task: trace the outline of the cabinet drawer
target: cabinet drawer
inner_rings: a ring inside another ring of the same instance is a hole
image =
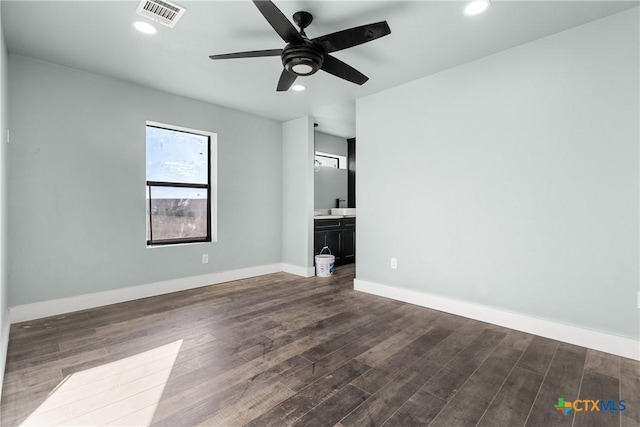
[[[343,222],[344,227],[355,227],[356,223],[356,218],[345,218],[344,217]]]
[[[342,227],[342,219],[322,219],[318,220],[314,220],[314,229],[317,230],[329,229],[340,228]]]

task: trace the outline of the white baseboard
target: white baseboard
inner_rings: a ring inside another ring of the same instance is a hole
[[[640,341],[589,329],[502,310],[485,306],[442,297],[409,289],[395,287],[354,279],[354,289],[360,291],[409,303],[517,330],[572,344],[597,350],[640,361]]]
[[[6,364],[6,360],[8,349],[10,329],[10,316],[8,310],[6,316],[3,323],[1,339],[0,346],[0,400],[1,402],[5,368]]]
[[[264,275],[283,271],[283,265],[278,263],[269,265],[259,266],[189,277],[123,288],[102,292],[94,293],[59,299],[16,306],[10,308],[10,319],[12,324],[82,310],[174,292],[226,282]]]
[[[294,265],[282,263],[282,271],[296,275],[304,277],[313,277],[315,274],[315,267],[302,267]]]

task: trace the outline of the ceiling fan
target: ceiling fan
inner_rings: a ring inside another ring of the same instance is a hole
[[[300,29],[299,32],[279,9],[270,0],[253,0],[254,4],[273,28],[287,44],[283,49],[276,49],[241,52],[209,56],[212,60],[224,59],[280,56],[284,67],[277,86],[277,91],[287,91],[291,86],[298,76],[305,76],[312,75],[320,69],[335,76],[359,85],[364,84],[369,78],[349,65],[330,55],[330,53],[356,46],[390,34],[391,31],[386,21],[361,26],[310,39],[306,35],[304,30],[311,24],[313,17],[310,13],[303,11],[296,12],[293,16],[293,20]]]

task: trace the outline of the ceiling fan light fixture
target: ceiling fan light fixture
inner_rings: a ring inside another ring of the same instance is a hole
[[[313,67],[307,64],[303,63],[299,63],[291,66],[291,71],[298,75],[308,75],[314,72],[314,71]]]
[[[322,66],[324,57],[323,52],[311,44],[293,45],[289,44],[284,49],[281,57],[284,68],[291,73],[300,76],[306,76],[311,75],[318,71]]]
[[[477,15],[486,11],[490,6],[490,0],[475,0],[470,2],[465,6],[463,10],[464,14],[468,16],[472,16]]]
[[[305,86],[298,84],[291,86],[291,90],[296,91],[303,91],[307,88]]]

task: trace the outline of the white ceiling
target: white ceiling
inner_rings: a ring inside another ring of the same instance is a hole
[[[305,92],[275,92],[282,66],[278,57],[211,61],[207,55],[239,51],[282,48],[284,43],[250,1],[197,1],[175,0],[188,11],[173,30],[157,24],[158,34],[147,36],[137,32],[131,24],[143,18],[135,14],[137,1],[2,1],[2,19],[8,50],[13,53],[117,78],[173,93],[283,121],[306,115],[314,116],[319,124],[318,130],[343,137],[355,136],[355,99],[426,76],[638,5],[638,1],[493,1],[492,7],[483,15],[468,17],[461,13],[464,1],[275,1],[287,18],[300,9],[314,14],[314,21],[306,32],[310,38],[352,27],[384,20],[388,21],[392,33],[384,38],[334,54],[371,78],[361,87],[321,72],[298,80],[308,88]]]

